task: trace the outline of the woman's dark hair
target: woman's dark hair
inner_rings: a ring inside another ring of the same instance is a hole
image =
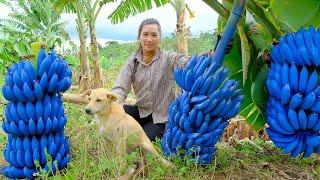
[[[153,18],[150,18],[143,20],[140,25],[138,30],[138,34],[137,38],[139,41],[141,33],[143,27],[146,25],[156,24],[158,27],[158,29],[160,37],[161,39],[161,27],[159,21]]]

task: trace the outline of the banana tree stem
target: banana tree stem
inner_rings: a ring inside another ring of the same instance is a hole
[[[225,51],[227,47],[235,32],[236,28],[236,26],[242,15],[243,14],[246,3],[247,0],[235,0],[233,4],[233,9],[232,7],[231,13],[228,19],[227,23],[225,27],[220,41],[219,42],[215,52],[213,56],[213,60],[221,65],[225,55]]]

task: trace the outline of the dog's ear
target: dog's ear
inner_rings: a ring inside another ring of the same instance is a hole
[[[118,98],[116,94],[112,93],[108,93],[107,95],[108,99],[110,99],[112,101],[116,101]]]

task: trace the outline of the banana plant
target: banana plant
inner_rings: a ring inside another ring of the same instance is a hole
[[[85,7],[82,2],[83,1],[74,1],[76,0],[69,1],[59,0],[54,2],[54,6],[57,11],[59,12],[72,13],[76,14],[76,28],[80,42],[80,46],[78,54],[79,54],[80,66],[80,74],[82,78],[81,78],[80,82],[78,82],[80,85],[80,90],[81,92],[86,90],[90,88],[91,76],[89,64],[87,48],[86,43],[87,39],[88,25],[86,22],[86,18]]]
[[[190,33],[190,29],[185,25],[185,21],[187,13],[188,13],[190,18],[194,18],[194,14],[188,5],[185,1],[186,0],[173,0],[171,1],[170,2],[171,6],[175,9],[177,19],[176,24],[176,31],[177,43],[178,51],[183,54],[188,54],[188,37]]]
[[[21,0],[14,2],[6,0],[0,2],[10,8],[12,12],[8,16],[8,18],[1,18],[0,21],[1,26],[0,27],[1,40],[0,47],[0,61],[7,65],[10,65],[12,61],[17,61],[19,57],[23,57],[31,54],[31,49],[30,45],[32,42],[39,41],[45,42],[49,47],[56,45],[60,46],[63,42],[68,40],[69,38],[68,34],[64,31],[65,22],[60,21],[60,15],[53,10],[52,5],[50,1],[29,1]]]
[[[272,42],[276,41],[286,32],[296,31],[302,26],[314,25],[316,27],[320,27],[320,14],[319,12],[320,2],[311,0],[278,1],[272,0],[248,0],[246,8],[246,15],[238,24],[234,47],[231,53],[225,58],[224,63],[231,68],[233,78],[237,78],[242,81],[244,93],[246,97],[243,103],[240,114],[256,130],[263,128],[266,122],[264,111],[268,94],[266,90],[265,83],[267,77],[268,67],[268,63],[265,62],[268,58]],[[203,0],[207,4],[219,14],[218,31],[221,31],[225,25],[226,20],[230,13],[233,0],[223,0],[221,4],[216,0]]]
[[[114,24],[122,22],[131,16],[144,12],[153,8],[154,8],[154,4],[153,6],[154,3],[156,7],[159,7],[164,5],[170,2],[170,0],[121,0],[120,4],[119,5],[108,17],[111,21]],[[117,0],[104,0],[99,4],[105,4],[110,2],[114,2]]]

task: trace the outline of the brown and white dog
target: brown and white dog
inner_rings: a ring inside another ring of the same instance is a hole
[[[93,89],[89,96],[89,102],[85,108],[85,112],[91,115],[94,115],[98,123],[100,133],[107,138],[110,142],[114,144],[118,151],[124,151],[130,150],[135,147],[141,147],[144,155],[148,153],[157,158],[167,165],[172,165],[168,161],[161,157],[153,146],[150,140],[147,136],[143,129],[140,125],[134,118],[127,114],[125,112],[122,106],[116,102],[117,98],[115,94],[109,92],[103,88]],[[132,173],[135,174],[136,172]]]

